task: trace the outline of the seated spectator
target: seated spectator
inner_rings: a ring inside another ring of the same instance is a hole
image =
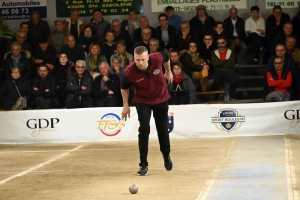
[[[122,40],[126,43],[126,50],[129,51],[130,51],[131,47],[131,39],[128,31],[124,29],[122,29],[122,27],[121,23],[119,19],[113,19],[112,22],[112,31],[115,35],[115,41],[117,41],[121,39]]]
[[[300,25],[299,27],[300,21],[300,9],[297,14],[293,19],[292,22],[294,30],[299,36],[300,33]]]
[[[169,50],[171,48],[175,48],[176,42],[175,29],[172,25],[168,25],[168,17],[165,13],[161,13],[158,18],[160,25],[155,30],[155,36],[158,40],[163,42],[165,47],[165,49]]]
[[[65,31],[64,26],[64,20],[58,19],[54,21],[55,25],[55,29],[51,34],[50,32],[49,40],[49,44],[55,48],[56,49],[57,57],[59,56],[61,52],[61,48],[66,44],[67,44],[68,39],[67,39],[70,34],[70,33]]]
[[[37,109],[51,109],[57,107],[56,102],[57,95],[56,94],[57,89],[56,91],[57,86],[55,78],[49,74],[49,68],[45,65],[43,64],[38,67],[38,77],[34,78],[32,82],[32,88],[31,92],[32,96],[32,99]]]
[[[273,68],[269,71],[267,73],[267,82],[269,87],[268,90],[268,94],[266,97],[266,101],[270,102],[275,101],[290,101],[291,99],[291,95],[292,91],[290,88],[292,84],[292,75],[291,71],[285,68],[283,58],[277,55],[274,59],[274,64]]]
[[[188,22],[182,22],[181,25],[181,30],[176,36],[176,47],[179,51],[180,56],[182,56],[186,51],[187,46],[190,41],[194,41],[199,42],[199,39],[198,34],[196,31],[192,31]]]
[[[149,22],[146,16],[141,16],[139,21],[140,27],[136,29],[135,28],[134,35],[134,41],[141,39],[142,35],[142,30],[146,28],[149,28],[151,30],[152,36],[153,37],[155,37],[155,29],[149,25]]]
[[[62,47],[61,52],[62,53],[66,54],[69,60],[70,65],[73,67],[74,67],[77,60],[84,60],[85,58],[84,50],[80,44],[77,44],[75,39],[73,35],[69,35],[67,38],[67,44]]]
[[[121,22],[122,28],[128,31],[131,39],[131,42],[135,41],[134,40],[134,30],[138,28],[139,28],[139,23],[137,19],[137,11],[133,9],[129,9],[128,13],[129,17],[129,19],[124,20]]]
[[[168,25],[170,25],[174,27],[176,31],[175,34],[179,33],[181,27],[180,26],[182,21],[181,16],[177,15],[175,15],[175,11],[173,7],[172,6],[168,6],[165,8],[165,12],[168,17]]]
[[[93,16],[90,20],[89,24],[92,26],[93,30],[93,32],[97,34],[98,38],[98,42],[100,43],[104,42],[106,33],[107,31],[111,30],[111,24],[103,18],[103,14],[101,10],[99,9],[95,9],[97,10],[93,10],[92,15]]]
[[[155,38],[151,38],[153,39],[150,39],[149,44],[149,46],[150,52],[148,53],[152,53],[160,51],[159,48],[160,50],[159,45],[159,40]]]
[[[89,52],[89,49],[91,44],[98,41],[98,37],[97,34],[93,33],[93,31],[91,25],[87,24],[88,25],[85,25],[82,32],[79,37],[78,42],[83,48],[86,54],[90,53]]]
[[[251,9],[251,17],[247,18],[245,22],[245,32],[247,33],[247,37],[245,39],[246,44],[252,46],[253,50],[254,64],[256,64],[258,63],[259,55],[259,51],[262,50],[263,50],[263,39],[265,36],[265,20],[261,17],[259,17],[259,7],[257,6],[252,6]]]
[[[141,34],[141,38],[139,38],[135,40],[133,45],[132,48],[131,52],[134,52],[134,49],[138,46],[143,46],[147,48],[149,53],[150,51],[149,42],[152,37],[152,32],[150,28],[143,28]]]
[[[16,40],[13,41],[8,43],[7,48],[7,52],[11,50],[11,45],[13,42],[17,42],[21,44],[21,47],[23,51],[28,51],[28,54],[29,52],[31,56],[32,54],[32,48],[30,44],[26,42],[26,34],[24,32],[18,31],[16,34]]]
[[[100,45],[102,51],[102,55],[104,55],[105,56],[108,63],[110,64],[110,59],[111,55],[113,55],[115,53],[117,44],[114,42],[115,38],[115,36],[113,32],[111,31],[107,31],[106,36],[106,41]]]
[[[39,12],[35,11],[33,11],[30,15],[30,20],[27,22],[29,26],[29,30],[28,31],[31,36],[35,39],[35,43],[33,44],[33,48],[34,48],[41,37],[45,37],[48,38],[50,34],[50,29],[49,25],[47,21],[41,19],[40,16]]]
[[[120,56],[122,60],[121,65],[121,67],[126,68],[133,59],[133,58],[132,54],[128,53],[126,50],[126,45],[125,41],[120,39],[121,40],[117,40],[116,45],[117,43],[116,51],[110,58],[110,63],[112,63],[112,58],[115,54],[116,55]]]
[[[89,48],[89,53],[86,58],[85,63],[86,61],[86,70],[89,71],[91,76],[93,76],[93,78],[95,78],[100,75],[99,66],[99,65],[101,62],[105,62],[107,61],[105,56],[101,55],[101,51],[100,47],[97,42],[95,42],[91,44]]]
[[[35,42],[35,40],[32,35],[29,35],[31,34],[27,31],[29,31],[29,27],[28,22],[21,22],[19,31],[25,33],[25,42],[30,45],[32,51],[34,50],[32,49],[36,46],[34,46]]]
[[[5,62],[4,66],[6,74],[6,78],[10,78],[11,76],[11,70],[13,67],[17,67],[20,68],[19,72],[20,72],[22,77],[25,79],[30,80],[32,71],[31,60],[27,57],[25,52],[22,52],[21,45],[17,42],[13,42],[11,45],[11,53],[9,53],[4,56]]]
[[[213,17],[209,16],[206,10],[206,6],[204,5],[200,5],[196,7],[196,16],[192,18],[189,22],[192,31],[197,31],[199,35],[199,39],[202,40],[203,36],[204,33],[213,31],[213,28],[215,24],[215,20]]]
[[[173,64],[179,62],[180,58],[179,51],[176,49],[171,49],[169,53],[171,68],[175,65]]]
[[[212,52],[211,59],[212,64],[214,68],[214,72],[212,76],[213,78],[214,85],[216,90],[219,90],[221,85],[225,81],[229,82],[230,85],[229,90],[230,99],[235,100],[236,98],[235,91],[238,86],[239,82],[239,77],[235,71],[234,72],[233,67],[235,64],[235,52],[228,48],[226,38],[221,36],[217,40],[217,42],[218,48]]]
[[[197,104],[198,102],[196,96],[196,90],[192,80],[189,76],[184,73],[182,64],[179,62],[173,64],[173,79],[174,79],[172,83],[168,84],[168,90],[170,95],[169,104],[172,105],[193,104]]]
[[[191,78],[200,80],[200,85],[202,89],[202,91],[206,91],[206,87],[210,86],[211,85],[213,80],[209,80],[208,74],[209,72],[209,65],[207,65],[205,61],[201,56],[199,51],[198,44],[195,42],[191,41],[188,45],[188,49],[186,53],[182,56],[182,60],[184,64],[185,68],[189,68],[190,69],[185,71],[190,71]]]
[[[75,37],[76,42],[78,42],[79,36],[81,32],[82,32],[85,25],[79,18],[79,11],[77,9],[73,9],[71,12],[70,17],[68,18],[64,21],[65,25],[65,31],[70,33],[71,34]]]
[[[71,67],[69,63],[68,64],[68,59],[66,54],[61,54],[59,58],[59,62],[54,68],[52,72],[52,75],[56,78],[57,84],[57,93],[59,102],[58,106],[61,107],[64,105],[66,98],[67,92],[66,88],[67,78],[69,75],[70,74],[75,71],[75,67]]]
[[[110,73],[113,74],[117,75],[119,77],[120,81],[121,81],[124,75],[124,72],[125,68],[123,67],[121,67],[122,59],[120,56],[116,55],[112,55],[111,62]]]
[[[65,104],[65,108],[71,109],[72,108],[84,108],[93,107],[93,101],[91,96],[92,90],[93,79],[89,72],[86,69],[86,65],[84,60],[80,60],[76,61],[75,69],[76,71],[72,73],[68,76],[67,81],[66,87],[68,92],[67,95]]]
[[[34,69],[38,68],[36,67],[42,64],[45,65],[52,71],[56,63],[56,59],[57,53],[56,55],[56,50],[53,46],[49,45],[47,38],[41,37],[38,42],[38,46],[35,50],[34,55],[33,53],[33,58],[35,66]],[[35,70],[34,73],[36,72]],[[35,73],[34,75],[36,75]]]
[[[297,67],[298,67],[298,71],[300,71],[300,49],[296,47],[296,41],[297,41],[295,37],[293,36],[287,36],[286,39],[285,43],[286,49],[286,53],[287,53],[293,56],[295,62]]]
[[[213,40],[214,44],[213,44],[216,49],[217,47],[216,41],[218,37],[222,36],[227,37],[224,31],[224,29],[223,22],[219,21],[216,21],[214,25],[214,30],[212,32]],[[228,44],[228,48],[233,49],[233,45],[231,45],[231,41],[227,39]]]
[[[12,110],[12,108],[17,101],[20,96],[25,97],[29,102],[30,98],[30,86],[29,81],[21,76],[21,72],[19,67],[14,67],[10,68],[10,78],[6,79],[2,85],[0,91],[0,98],[4,105],[4,109],[7,110]]]
[[[247,47],[244,41],[246,36],[244,26],[245,28],[245,25],[244,20],[240,17],[238,16],[238,12],[237,8],[233,7],[229,9],[229,14],[230,16],[224,20],[224,27],[226,35],[229,41],[230,40],[231,40],[230,44],[232,45],[231,48],[234,49],[237,56],[237,63],[240,64],[245,64],[246,62],[246,53]]]
[[[121,98],[120,80],[118,76],[109,72],[110,70],[109,66],[107,62],[101,62],[99,68],[101,75],[97,77],[96,77],[93,83],[93,91],[94,103],[96,107],[117,107],[121,105],[122,97]]]
[[[213,37],[210,33],[206,33],[205,35],[204,33],[204,37],[202,43],[200,47],[201,47],[200,49],[200,53],[205,61],[208,65],[211,65],[211,53],[214,49],[213,42]]]

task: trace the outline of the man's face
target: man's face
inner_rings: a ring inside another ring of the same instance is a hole
[[[145,41],[149,41],[151,38],[151,31],[149,29],[146,29],[142,30],[142,31],[141,35],[143,40]]]
[[[273,14],[276,19],[281,19],[282,14],[282,10],[280,9],[274,9]]]
[[[101,75],[107,76],[108,74],[109,76],[109,66],[108,65],[103,63],[103,64],[100,65],[99,68]]]
[[[145,53],[140,54],[142,55],[134,54],[134,61],[138,69],[142,70],[142,71],[146,70],[148,66],[148,62],[149,58],[148,52],[143,52]]]
[[[76,66],[76,72],[79,73],[77,74],[81,76],[81,74],[82,76],[85,70],[85,67],[83,63],[81,62],[79,62]]]
[[[134,12],[130,12],[129,15],[129,19],[132,21],[136,21],[137,19],[137,14]]]
[[[214,26],[214,30],[215,30],[217,34],[221,34],[222,33],[224,29],[223,30],[223,25],[222,24],[218,24],[215,28]]]
[[[174,10],[168,10],[167,12],[166,10],[166,14],[170,20],[171,17],[172,18],[175,12]]]
[[[121,63],[116,60],[113,60],[112,63],[112,67],[117,71],[119,71],[120,67],[121,67]]]
[[[62,22],[56,22],[55,25],[56,30],[59,32],[63,32],[64,28],[64,23]]]
[[[225,40],[223,39],[219,39],[218,41],[217,39],[217,44],[218,48],[220,51],[224,51],[226,47],[227,44]]]
[[[75,36],[68,36],[67,43],[70,49],[73,49],[75,47],[76,41],[74,37]]]
[[[172,63],[178,62],[180,57],[178,53],[176,52],[171,52],[170,55],[170,59]]]
[[[258,18],[259,16],[259,11],[257,10],[252,10],[251,13],[251,17],[254,18]]]
[[[76,11],[72,11],[70,17],[71,17],[71,21],[75,21],[73,22],[78,21],[79,17],[79,12],[75,10]]]
[[[283,67],[283,63],[284,64],[282,59],[278,58],[275,58],[274,61],[274,65],[277,71],[282,71]]]
[[[231,11],[229,12],[230,16],[233,20],[236,20],[237,16],[237,14],[238,14],[236,9],[233,8],[229,10]]]
[[[198,16],[201,17],[205,16],[205,10],[203,9],[198,9],[197,12]]]
[[[28,25],[27,24],[23,24],[20,29],[20,31],[26,34],[28,33]]]
[[[159,18],[159,22],[161,27],[164,28],[166,28],[168,24],[168,19],[164,16],[163,16]]]
[[[120,22],[116,22],[118,21],[112,23],[112,28],[115,33],[120,33],[121,31],[121,26]]]
[[[94,12],[93,16],[93,20],[96,22],[97,22],[101,21],[102,17],[102,13],[100,12]]]
[[[184,33],[189,33],[190,32],[190,28],[189,24],[181,24],[181,32]]]
[[[157,52],[159,47],[158,43],[156,42],[151,42],[149,43],[150,53]]]
[[[148,22],[147,18],[143,17],[141,17],[140,20],[140,26],[141,28],[145,28],[148,27]]]
[[[59,58],[59,62],[62,64],[66,64],[68,61],[67,55],[65,54],[61,54]]]
[[[192,54],[193,53],[197,52],[197,47],[196,43],[191,42],[189,45],[189,50]]]
[[[11,48],[12,54],[14,57],[19,57],[19,56],[21,52],[21,48],[18,46],[14,46]]]
[[[34,25],[37,25],[39,23],[40,19],[39,15],[38,14],[34,14],[31,16],[31,20]]]
[[[42,67],[39,68],[38,73],[41,78],[44,79],[48,76],[49,72],[47,68],[47,67],[42,66]]]
[[[284,46],[282,45],[280,45],[276,47],[275,50],[277,56],[284,57],[284,56],[286,52],[286,50]]]
[[[295,43],[296,43],[295,39],[291,38],[290,38],[288,39],[287,39],[285,43],[286,47],[286,49],[294,49],[295,47]]]
[[[283,28],[284,34],[287,35],[291,35],[293,31],[293,25],[291,24],[285,24]]]
[[[91,28],[87,28],[85,29],[84,30],[84,35],[87,36],[92,36],[92,32]]]
[[[38,43],[38,44],[43,51],[46,51],[49,44],[48,42],[40,42],[42,43]]]
[[[112,43],[114,41],[115,37],[116,36],[112,33],[107,33],[106,36],[106,41],[110,43]]]
[[[17,41],[21,44],[23,44],[25,42],[26,38],[26,34],[23,32],[19,32],[16,37]]]
[[[213,40],[212,36],[207,36],[205,35],[203,39],[204,42],[206,46],[211,46],[213,42]]]

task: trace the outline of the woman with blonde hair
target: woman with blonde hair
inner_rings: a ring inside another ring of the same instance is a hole
[[[98,43],[94,42],[95,43],[91,43],[91,44],[89,47],[89,52],[87,56],[85,62],[86,60],[86,70],[88,70],[93,78],[97,77],[99,74],[100,76],[99,65],[102,62],[107,62],[107,60],[105,56],[100,55],[101,51],[100,47]]]
[[[117,55],[121,57],[122,58],[121,67],[122,67],[126,68],[133,59],[133,55],[127,52],[126,49],[126,42],[124,40],[120,39],[118,41],[117,39],[116,45],[117,43],[116,49],[116,53],[113,54],[110,58],[110,63],[112,63],[112,59],[114,55]]]

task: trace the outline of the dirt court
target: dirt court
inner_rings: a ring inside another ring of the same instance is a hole
[[[139,159],[137,141],[123,142],[108,142],[69,144],[39,144],[17,145],[0,145],[0,200],[23,199],[29,200],[38,199],[67,199],[128,200],[138,199],[149,200],[183,200],[224,199],[291,199],[295,200],[299,198],[300,184],[300,140],[286,138],[282,136],[263,136],[258,137],[239,137],[204,139],[171,140],[171,155],[175,167],[169,172],[164,169],[162,157],[160,153],[157,140],[151,140],[149,146],[149,174],[143,177],[137,176]],[[128,187],[133,184],[138,185],[139,189],[138,194],[129,194]]]

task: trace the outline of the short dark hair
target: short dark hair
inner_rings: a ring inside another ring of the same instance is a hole
[[[165,9],[165,11],[173,10],[175,9],[171,6],[167,6]]]
[[[130,8],[128,11],[128,14],[131,14],[129,13],[134,12],[135,14],[139,14],[138,13],[134,8]]]
[[[37,70],[38,70],[42,67],[44,67],[48,70],[46,71],[50,71],[49,67],[45,64],[41,64],[39,65]]]
[[[275,59],[281,59],[283,62],[283,57],[279,56],[275,56],[274,61],[275,63]]]
[[[277,5],[273,7],[272,11],[274,12],[275,9],[279,9],[282,10],[282,8],[278,5]]]
[[[101,10],[100,9],[96,9],[92,11],[92,15],[96,12],[101,12],[99,13],[103,14]]]
[[[173,70],[175,65],[176,65],[181,68],[182,72],[184,69],[184,67],[181,62],[176,62],[172,63],[173,68],[172,66]]]
[[[28,22],[21,22],[20,24],[20,28],[24,25],[25,25],[29,26]]]
[[[161,13],[160,15],[159,13],[158,20],[161,18],[159,17],[165,17],[168,21],[168,17],[165,13]]]
[[[224,28],[223,22],[219,21],[216,21],[214,27],[217,27],[220,23]]]
[[[172,49],[171,48],[170,53],[177,53],[179,56],[179,50],[177,49]]]
[[[221,39],[225,40],[225,42],[227,42],[227,38],[225,36],[221,35],[218,37],[217,37],[216,41],[220,40]]]
[[[259,9],[260,10],[258,6],[252,6],[250,10],[252,13],[253,10],[257,10],[259,13]]]

